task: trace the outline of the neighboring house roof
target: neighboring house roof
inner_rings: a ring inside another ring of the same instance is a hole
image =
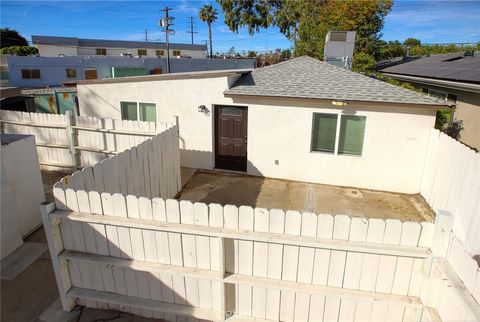
[[[464,56],[464,52],[460,53],[446,54],[438,55],[434,55],[427,57],[420,58],[391,66],[380,70],[383,73],[404,75],[454,81],[476,83],[480,83],[480,56]]]
[[[446,105],[446,103],[423,94],[409,90],[329,64],[325,62],[306,56],[298,58],[267,67],[256,69],[249,73],[243,74],[229,89],[224,92],[226,96],[235,95],[304,98],[341,100],[396,103],[428,105],[435,106]]]
[[[238,76],[251,71],[251,69],[234,69],[230,70],[218,70],[204,71],[184,72],[165,74],[161,74],[138,76],[99,79],[81,80],[75,82],[80,85],[91,84],[101,84],[120,83],[139,82],[156,81],[178,79],[213,78],[211,77],[234,76]]]
[[[84,47],[107,48],[124,48],[141,49],[145,48],[158,49],[166,49],[166,43],[154,42],[128,41],[116,40],[90,39],[84,39],[73,37],[40,36],[34,35],[33,34],[32,39],[33,44],[53,45],[60,46],[75,46]],[[170,48],[177,50],[206,50],[206,45],[185,44],[175,43],[170,43]]]

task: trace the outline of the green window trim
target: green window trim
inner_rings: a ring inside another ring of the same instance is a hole
[[[311,152],[319,152],[337,155],[362,156],[364,143],[366,122],[366,116],[358,115],[341,114],[331,113],[313,113],[311,140]]]

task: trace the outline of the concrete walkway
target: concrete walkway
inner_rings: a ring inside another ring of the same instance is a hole
[[[239,206],[243,205],[266,208],[278,208],[288,210],[294,210],[328,214],[345,214],[358,217],[375,218],[392,218],[404,221],[432,221],[435,215],[423,198],[419,194],[411,195],[316,184],[241,175],[211,171],[197,171],[179,194],[178,199],[184,200],[199,201],[207,203],[231,204]]]

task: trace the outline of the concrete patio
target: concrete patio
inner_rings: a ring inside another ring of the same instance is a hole
[[[345,214],[357,217],[390,219],[398,219],[402,221],[433,221],[435,214],[419,194],[411,195],[345,187],[333,186],[250,176],[223,172],[199,170],[195,172],[191,169],[183,168],[182,173],[183,190],[176,196],[181,200],[200,201],[206,203],[232,204],[238,206],[244,205],[271,209],[275,208],[329,214]]]

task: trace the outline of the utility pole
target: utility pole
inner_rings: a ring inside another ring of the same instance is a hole
[[[160,25],[163,29],[163,32],[167,33],[166,34],[166,41],[167,61],[167,73],[170,73],[170,61],[169,42],[169,37],[170,33],[174,34],[176,32],[169,27],[174,25],[170,22],[174,20],[174,17],[169,17],[169,11],[174,9],[167,7],[163,9],[160,10],[165,12],[165,17],[160,20]]]
[[[206,52],[206,56],[209,57],[208,44],[208,40],[204,40],[205,44]]]
[[[190,19],[189,23],[190,27],[190,31],[188,31],[186,32],[191,34],[191,43],[194,44],[194,34],[199,32],[194,32],[194,17],[190,16],[192,17],[189,17]]]
[[[147,29],[143,30],[145,31],[145,42],[148,43],[148,30]]]

